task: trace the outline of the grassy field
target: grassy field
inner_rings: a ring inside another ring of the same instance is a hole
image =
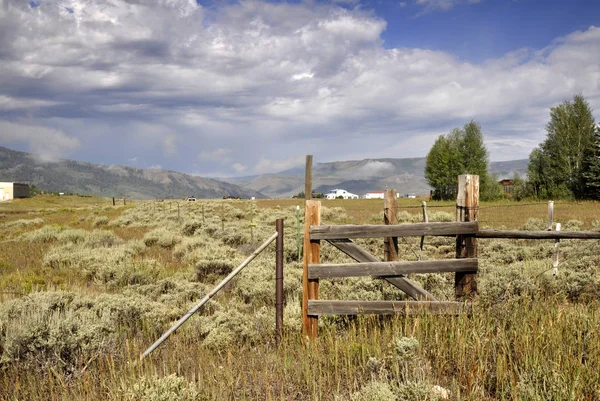
[[[551,276],[554,241],[480,240],[479,290],[472,316],[354,317],[320,318],[320,338],[315,343],[304,343],[300,337],[301,265],[298,261],[296,206],[302,207],[302,200],[166,202],[140,201],[112,207],[112,199],[68,196],[64,197],[43,196],[0,204],[0,400],[365,400],[600,400],[600,241],[562,240],[559,275]],[[274,338],[274,250],[270,247],[144,363],[133,363],[140,353],[273,232],[276,218],[285,218],[285,337],[278,348]],[[546,229],[546,202],[502,202],[480,205],[480,225],[491,228]],[[359,278],[320,281],[321,299],[405,299],[403,294],[379,279]],[[323,222],[334,224],[381,223],[383,200],[323,200]],[[566,230],[600,230],[600,203],[555,202],[555,219]],[[411,277],[439,299],[454,299],[452,274],[424,274]],[[454,258],[453,238],[426,238],[423,259]],[[401,223],[421,220],[420,199],[401,199],[398,216]],[[454,203],[428,202],[430,221],[454,221]],[[399,241],[401,258],[416,260],[419,238]],[[341,263],[349,260],[327,244],[322,245],[323,262]],[[375,255],[383,257],[381,238],[357,241]]]

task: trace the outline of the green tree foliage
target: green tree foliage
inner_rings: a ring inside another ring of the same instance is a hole
[[[591,146],[589,146],[584,156],[583,175],[586,193],[588,198],[596,200],[600,200],[600,126],[598,126],[594,134]]]
[[[433,199],[452,199],[456,196],[457,184],[457,176],[463,174],[470,174],[479,175],[481,198],[487,200],[502,197],[502,191],[497,181],[489,176],[487,171],[488,161],[488,152],[483,142],[483,136],[480,125],[473,120],[461,128],[455,128],[448,135],[438,137],[428,154],[426,159],[425,176],[430,186],[434,188]]]
[[[530,155],[530,163],[528,169],[528,176],[535,196],[539,198],[566,198],[570,197],[583,198],[588,197],[589,188],[586,184],[586,179],[584,175],[586,163],[593,162],[593,158],[590,154],[590,150],[594,145],[594,133],[595,123],[591,109],[582,95],[575,95],[572,101],[566,101],[550,110],[550,120],[546,127],[547,137]]]

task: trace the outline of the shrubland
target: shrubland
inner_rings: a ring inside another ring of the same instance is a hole
[[[113,206],[107,201],[77,205],[66,197],[67,207],[28,210],[21,204],[0,212],[0,399],[181,400],[243,399],[314,400],[566,400],[591,400],[600,399],[600,251],[600,241],[562,240],[558,276],[551,275],[554,241],[479,239],[478,292],[472,315],[392,317],[365,316],[320,318],[320,339],[306,343],[300,336],[302,265],[298,262],[296,201],[203,201],[196,204],[142,201],[126,206]],[[274,232],[276,218],[285,218],[285,286],[284,336],[280,345],[275,344],[274,245],[266,250],[142,364],[135,360],[155,339]],[[545,206],[500,202],[481,205],[480,222],[486,227],[531,230],[546,230]],[[322,299],[406,299],[402,293],[382,280],[371,278],[321,280],[319,294]],[[323,201],[322,222],[334,224],[381,223],[382,201]],[[557,204],[555,215],[564,230],[600,230],[600,204]],[[440,300],[454,299],[453,274],[424,274],[411,277]],[[426,237],[422,259],[454,258],[454,238]],[[430,202],[429,221],[453,221],[454,213],[452,203]],[[399,223],[422,221],[418,202],[405,201],[398,214]],[[415,260],[420,253],[418,237],[398,240],[401,259]],[[341,263],[351,260],[330,245],[322,243],[322,262]],[[356,242],[379,258],[383,257],[382,239],[363,239]]]

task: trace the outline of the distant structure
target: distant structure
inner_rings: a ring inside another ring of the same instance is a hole
[[[334,189],[329,191],[325,196],[326,199],[335,199],[341,197],[344,199],[359,199],[359,196],[355,194],[349,192],[343,189]]]
[[[504,179],[500,181],[499,182],[499,183],[503,188],[505,194],[512,194],[513,179]]]
[[[11,200],[17,198],[28,198],[30,195],[30,188],[28,184],[8,182],[0,182],[0,201],[4,201]]]
[[[378,192],[370,192],[366,193],[363,197],[363,199],[385,199],[385,192],[381,191],[383,192],[376,191]],[[400,196],[399,192],[395,195],[399,198]]]
[[[408,193],[407,195],[406,193],[404,197],[407,198],[416,198],[416,194],[414,193]]]
[[[364,195],[364,199],[384,199],[384,192],[369,192]]]

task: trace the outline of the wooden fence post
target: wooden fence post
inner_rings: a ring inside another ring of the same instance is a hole
[[[284,238],[284,219],[276,219],[276,228],[278,235],[276,242],[276,343],[279,345],[281,341],[283,332],[283,306],[284,301],[283,280],[283,260]]]
[[[398,203],[395,189],[385,189],[384,208],[384,225],[393,225],[398,224],[397,215],[398,207]],[[386,237],[384,240],[384,255],[385,261],[394,261],[398,260],[398,237]]]
[[[426,201],[422,201],[422,205],[423,221],[424,223],[428,223],[427,205]],[[420,240],[420,249],[418,259],[420,261],[422,257],[422,253],[424,245],[424,242],[425,236],[422,236]]]
[[[123,200],[123,205],[126,205],[126,198],[124,195]]]
[[[309,227],[321,225],[321,202],[317,201],[307,200],[305,208],[304,247],[303,260],[303,290],[302,313],[303,321],[302,334],[311,338],[316,338],[318,334],[318,316],[308,316],[308,300],[318,300],[318,293],[319,279],[308,279],[308,264],[320,264],[320,240],[310,240]]]
[[[312,166],[313,156],[311,155],[307,155],[306,157],[305,180],[305,200],[311,200],[312,198]]]
[[[113,196],[112,201],[113,206],[115,206],[115,199]]]
[[[458,190],[456,204],[456,213],[458,222],[470,222],[478,220],[479,204],[479,175],[460,175],[458,178]],[[477,292],[476,272],[457,272],[455,275],[455,294],[458,299],[469,298]],[[456,258],[477,258],[477,240],[474,236],[457,235],[456,240]]]

